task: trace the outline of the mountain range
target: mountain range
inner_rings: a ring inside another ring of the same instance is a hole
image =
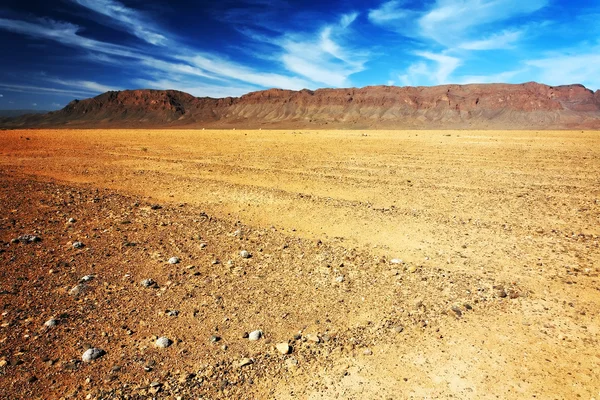
[[[305,90],[296,91],[277,89],[252,92],[237,98],[231,97],[221,98],[195,97],[182,91],[141,89],[137,90],[110,91],[89,99],[71,101],[64,109],[44,114],[32,114],[10,118],[0,118],[0,128],[204,128],[236,128],[255,129],[259,128],[320,129],[600,129],[600,90],[594,92],[581,85],[550,86],[533,82],[519,84],[478,84],[417,87],[372,86],[361,88]]]

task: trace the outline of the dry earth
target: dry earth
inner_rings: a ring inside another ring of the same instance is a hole
[[[542,399],[600,398],[600,277],[600,133],[576,131],[284,131],[34,130],[0,132],[0,398],[88,398],[377,399],[381,398]],[[103,349],[106,354],[89,364],[80,359],[89,346]],[[153,345],[158,336],[167,336],[174,344],[164,350]],[[243,335],[258,328],[265,333],[259,341],[250,341]],[[13,241],[26,233],[40,237],[40,242]],[[283,355],[274,346],[289,342],[292,353]],[[159,287],[146,289],[139,283],[150,277]],[[168,264],[169,257],[180,257],[179,264]],[[250,259],[239,256],[242,249],[251,253]],[[245,357],[254,363],[239,367]],[[53,317],[57,326],[43,325]]]

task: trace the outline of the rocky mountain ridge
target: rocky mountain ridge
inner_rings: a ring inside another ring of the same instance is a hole
[[[530,82],[522,84],[479,84],[420,87],[371,86],[362,88],[303,90],[298,91],[275,89],[253,92],[237,98],[229,97],[217,99],[205,97],[201,98],[176,90],[137,90],[111,91],[89,99],[73,101],[61,110],[41,115],[32,115],[0,119],[0,128],[164,128],[168,127],[187,128],[239,128],[391,129],[600,129],[600,90],[594,92],[580,85],[551,86]]]

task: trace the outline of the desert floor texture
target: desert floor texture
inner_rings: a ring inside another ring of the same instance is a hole
[[[589,131],[466,131],[150,130],[26,130],[0,131],[0,398],[175,399],[600,399],[600,133]],[[102,356],[88,363],[81,360],[88,348],[102,349]],[[163,349],[155,345],[157,337],[168,337],[172,345]],[[248,340],[248,334],[259,329],[264,335],[257,341]]]

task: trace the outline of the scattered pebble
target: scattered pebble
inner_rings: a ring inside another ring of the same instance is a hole
[[[179,311],[177,310],[166,310],[165,313],[167,316],[176,317],[179,315]]]
[[[153,279],[149,278],[141,281],[140,283],[143,287],[150,288],[157,288],[158,286],[158,285]]]
[[[169,347],[172,343],[173,342],[169,339],[165,337],[159,337],[155,342],[156,347],[163,348]]]
[[[276,345],[276,349],[282,354],[289,354],[291,350],[291,348],[287,342],[281,342],[283,343],[279,343]]]
[[[504,298],[507,297],[507,294],[503,286],[499,285],[494,285],[493,288],[496,296],[500,298]]]
[[[335,281],[338,283],[342,283],[344,280],[344,276],[339,276],[335,278]]]
[[[76,219],[74,218],[69,218],[68,221],[68,223],[72,223],[71,224],[76,222]]]
[[[455,306],[454,305],[451,309],[455,314],[457,318],[458,318],[462,317],[462,312],[459,307]]]
[[[41,240],[41,238],[35,235],[27,234],[21,236],[16,239],[13,239],[14,244],[15,243],[19,242],[24,243],[31,243],[40,242]]]
[[[105,354],[104,350],[92,347],[88,349],[83,353],[82,357],[82,361],[85,362],[90,362],[97,359],[101,357]]]
[[[222,339],[218,336],[215,335],[211,336],[210,341],[212,343],[216,343],[220,341]]]
[[[82,277],[79,281],[81,283],[90,281],[96,276],[92,275],[86,275]]]
[[[392,264],[403,264],[403,261],[401,259],[393,258],[395,259],[391,259],[390,262]]]
[[[58,320],[52,318],[48,320],[44,323],[44,326],[49,327],[53,327],[57,325],[58,324]]]
[[[287,358],[284,363],[285,363],[286,368],[290,369],[298,366],[298,360],[294,357],[289,357],[291,358]]]
[[[403,332],[404,328],[404,326],[400,325],[398,325],[393,328],[396,333],[400,333]]]
[[[85,246],[84,243],[80,242],[81,241],[77,241],[72,244],[73,248],[78,249],[83,248]]]
[[[177,257],[171,257],[168,261],[169,264],[178,264],[180,261],[181,260]]]
[[[364,355],[371,355],[373,354],[372,350],[367,348],[368,349],[364,349],[363,352]]]
[[[240,251],[240,253],[241,257],[246,259],[251,257],[251,255],[248,251],[244,250]]]
[[[306,340],[316,343],[320,343],[321,340],[320,339],[318,335],[314,334],[307,334],[306,336],[305,334]]]
[[[417,267],[413,266],[409,266],[407,270],[409,273],[413,273],[417,271]]]
[[[238,367],[241,368],[245,366],[247,366],[253,364],[254,362],[252,359],[248,358],[242,358],[238,363]]]
[[[68,294],[72,296],[76,296],[82,293],[84,289],[84,285],[80,284],[77,284],[69,290]]]
[[[263,332],[260,330],[256,330],[249,333],[248,338],[251,341],[256,341],[260,339],[263,335]]]

